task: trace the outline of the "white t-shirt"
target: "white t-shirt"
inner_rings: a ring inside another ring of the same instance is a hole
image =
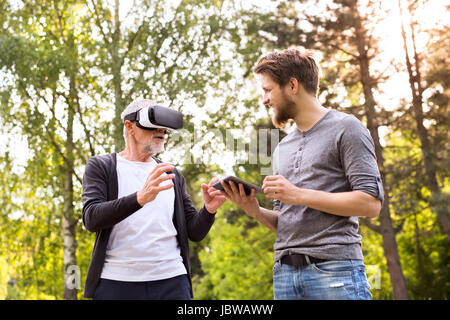
[[[176,238],[177,232],[172,221],[174,212],[174,200],[175,196],[173,187],[159,193],[155,199],[146,204],[140,209],[113,227],[107,246],[105,261],[102,272],[101,278],[122,281],[149,281],[166,279],[187,273],[180,254],[180,249]],[[142,162],[128,161],[117,154],[118,198],[123,197],[138,191],[143,187],[149,174],[157,164],[153,158],[151,162]],[[162,184],[169,184],[173,180],[166,180]]]

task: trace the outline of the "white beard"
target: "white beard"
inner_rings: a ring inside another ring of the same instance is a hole
[[[154,155],[163,151],[164,151],[164,143],[158,143],[150,142],[149,144],[145,146],[144,151],[151,154],[152,155]]]

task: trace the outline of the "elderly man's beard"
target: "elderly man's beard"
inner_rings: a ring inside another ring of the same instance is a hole
[[[157,142],[157,143],[151,140],[144,148],[144,152],[154,155],[163,151],[164,151],[164,142]]]
[[[282,91],[282,96],[283,100],[281,104],[277,106],[277,108],[273,110],[272,122],[276,128],[282,128],[290,119],[294,119],[295,117],[295,102],[292,100]]]

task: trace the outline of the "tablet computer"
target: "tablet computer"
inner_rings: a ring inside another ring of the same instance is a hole
[[[229,176],[219,181],[212,186],[213,187],[218,190],[224,191],[224,189],[222,185],[221,186],[221,181],[223,181],[229,184],[228,181],[233,181],[237,188],[239,183],[243,184],[246,195],[250,195],[251,193],[251,189],[255,189],[255,193],[263,193],[263,192],[262,188],[245,181],[233,176]]]

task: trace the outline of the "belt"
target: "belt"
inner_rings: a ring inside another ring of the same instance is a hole
[[[305,266],[309,264],[313,264],[328,261],[324,259],[313,258],[315,257],[308,256],[302,254],[287,254],[289,255],[284,255],[280,260],[281,264],[287,264],[292,266],[299,267]],[[309,261],[309,263],[308,264],[307,258],[308,257]]]

